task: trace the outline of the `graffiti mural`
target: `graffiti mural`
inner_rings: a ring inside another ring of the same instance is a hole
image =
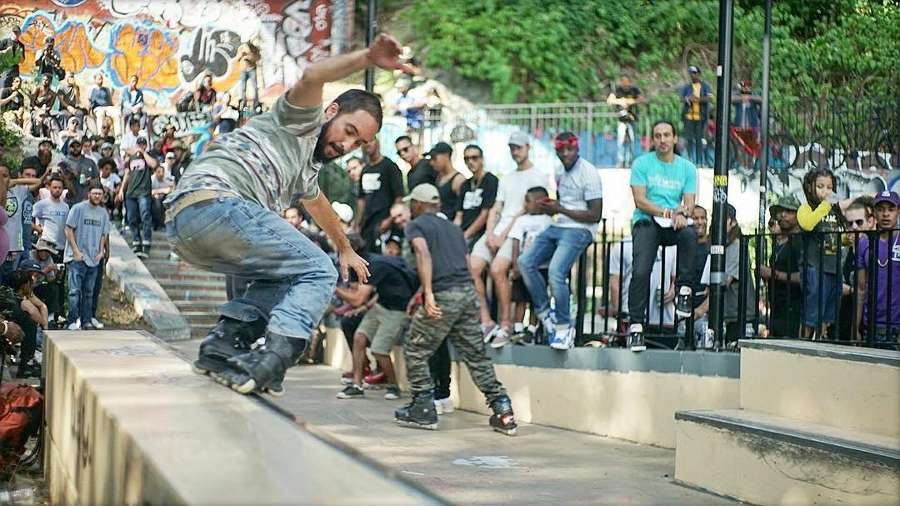
[[[209,71],[213,76],[213,85],[219,92],[231,90],[237,83],[240,72],[237,61],[238,47],[251,40],[260,47],[262,58],[259,75],[260,96],[263,102],[271,101],[295,81],[306,64],[347,49],[350,45],[354,0],[85,0],[81,1],[33,0],[24,3],[16,0],[0,0],[0,37],[7,37],[13,25],[22,27],[26,56],[20,67],[27,86],[35,86],[35,59],[49,37],[54,37],[56,47],[62,55],[62,68],[74,72],[85,97],[93,86],[93,76],[101,71],[115,88],[124,88],[132,75],[137,75],[150,110],[162,113],[171,112],[179,97],[195,89],[202,73]]]

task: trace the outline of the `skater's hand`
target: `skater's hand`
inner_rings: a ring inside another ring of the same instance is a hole
[[[349,281],[349,271],[351,268],[355,272],[360,283],[367,283],[369,272],[367,268],[368,262],[362,258],[357,254],[349,247],[340,252],[339,259],[340,272],[343,282]]]
[[[425,312],[427,316],[433,319],[440,319],[442,316],[442,311],[436,302],[433,293],[426,293],[424,297],[424,306]]]
[[[368,60],[374,65],[383,69],[390,70],[400,70],[408,74],[413,74],[413,69],[400,61],[400,56],[402,52],[402,48],[399,42],[392,36],[385,34],[379,34],[368,50]]]

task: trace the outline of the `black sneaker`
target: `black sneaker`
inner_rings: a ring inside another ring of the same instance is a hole
[[[629,347],[632,352],[641,352],[646,350],[646,347],[643,332],[642,324],[636,323],[630,325],[629,329],[628,344]]]
[[[401,394],[399,387],[396,385],[388,385],[385,392],[384,397],[385,400],[395,400],[400,398]]]
[[[142,253],[142,248],[141,243],[135,243],[132,245],[132,249],[133,253],[137,256],[140,256]]]
[[[18,366],[16,374],[16,378],[41,377],[41,365],[33,360],[27,362]]]
[[[364,398],[364,390],[360,386],[351,384],[346,386],[342,391],[337,394],[337,398],[342,399]]]
[[[144,258],[149,258],[150,255],[151,247],[149,244],[145,244],[142,249],[142,253]]]
[[[693,296],[692,289],[688,286],[682,286],[676,296],[675,305],[676,315],[683,318],[688,318],[692,316],[693,312],[693,303],[692,305]]]

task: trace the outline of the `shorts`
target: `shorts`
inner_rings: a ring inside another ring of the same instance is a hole
[[[487,243],[487,238],[488,234],[484,233],[481,237],[474,245],[471,251],[471,255],[479,257],[489,263],[497,256],[503,257],[509,260],[512,260],[512,239],[508,237],[497,252],[496,255],[492,255]]]
[[[836,321],[838,291],[841,286],[835,274],[827,273],[821,273],[821,287],[820,283],[820,271],[814,267],[808,266],[805,271],[804,280],[804,304],[803,319],[806,326],[814,327],[826,323],[832,323]],[[819,312],[821,308],[821,318]]]
[[[530,294],[521,276],[520,276],[514,280],[512,284],[512,291],[511,298],[512,302],[521,303],[530,303],[532,302]],[[549,274],[549,268],[540,268],[539,272],[544,280],[546,286],[548,282]]]
[[[376,303],[365,315],[355,332],[365,336],[369,340],[372,353],[384,355],[388,355],[395,345],[401,344],[410,319],[405,311],[389,310]]]

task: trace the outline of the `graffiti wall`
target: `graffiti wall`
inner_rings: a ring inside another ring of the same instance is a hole
[[[237,92],[240,72],[236,55],[241,44],[250,40],[258,46],[262,57],[257,78],[263,101],[271,100],[294,82],[305,64],[348,49],[351,37],[353,0],[40,0],[18,1],[0,0],[0,37],[8,37],[13,26],[21,26],[26,55],[19,69],[26,78],[35,71],[35,61],[47,37],[54,37],[56,48],[61,52],[63,69],[74,71],[84,93],[92,88],[94,75],[101,71],[114,87],[125,87],[131,75],[137,75],[150,110],[167,111],[186,92],[194,89],[203,72],[211,72],[216,90]]]

